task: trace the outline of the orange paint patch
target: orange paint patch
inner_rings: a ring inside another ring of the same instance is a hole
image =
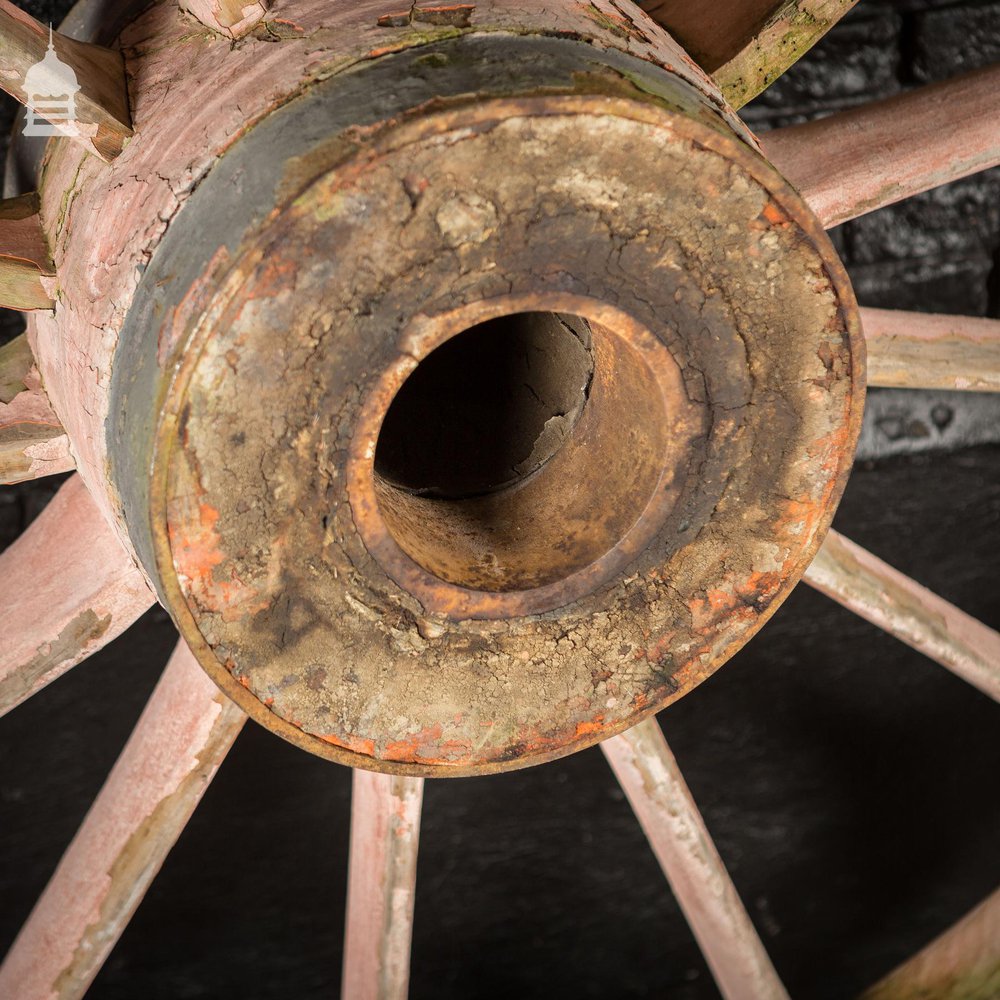
[[[787,225],[787,217],[778,206],[772,202],[768,202],[761,213],[768,222],[775,226],[780,226]]]
[[[373,739],[350,735],[342,736],[331,734],[319,734],[318,738],[327,743],[349,751],[371,757],[375,757],[375,743]]]
[[[181,518],[179,526],[172,518],[169,527],[170,544],[177,570],[193,582],[206,586],[210,585],[214,569],[223,561],[224,557],[218,550],[220,539],[215,529],[220,513],[208,504],[199,501],[197,519]]]
[[[676,636],[676,632],[667,632],[659,637],[653,645],[646,649],[637,649],[634,654],[636,659],[643,659],[650,663],[659,664],[664,658],[668,651],[670,644]],[[648,634],[644,637],[648,638]]]
[[[218,580],[216,571],[226,558],[220,550],[221,539],[216,529],[220,514],[216,509],[203,501],[198,501],[197,514],[191,509],[191,503],[178,504],[182,508],[172,514],[168,523],[168,534],[175,567],[179,577],[187,579],[185,588],[201,607],[220,613],[227,622],[247,614],[254,614],[270,606],[270,601],[249,589],[231,572],[228,580]]]
[[[599,733],[603,732],[605,728],[604,723],[604,713],[595,716],[592,721],[582,721],[576,724],[575,736],[580,737],[588,734]]]
[[[440,722],[435,724],[407,737],[402,740],[393,741],[387,744],[382,755],[382,759],[400,762],[435,762],[439,755],[440,745],[439,745],[443,732]]]
[[[742,602],[751,602],[759,606],[763,603],[768,603],[779,590],[783,579],[783,572],[758,572],[754,571],[747,580],[737,586],[737,592]]]

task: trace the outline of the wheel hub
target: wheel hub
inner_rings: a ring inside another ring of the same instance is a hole
[[[317,82],[260,121],[216,163],[175,218],[140,279],[114,356],[107,441],[111,480],[135,550],[191,647],[219,685],[261,723],[314,752],[358,767],[451,776],[512,768],[560,756],[621,731],[691,690],[755,633],[794,585],[823,538],[850,466],[863,400],[863,356],[851,287],[819,223],[734,123],[708,82],[577,38],[480,31],[420,45]]]

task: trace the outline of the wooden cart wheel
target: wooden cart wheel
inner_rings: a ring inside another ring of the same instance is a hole
[[[1000,322],[860,309],[825,228],[1000,162],[1000,66],[812,122],[755,136],[737,114],[853,6],[848,0],[727,0],[706,17],[703,3],[613,0],[403,6],[299,0],[279,4],[80,2],[59,35],[0,0],[0,85],[29,108],[29,121],[59,125],[37,165],[37,189],[0,202],[0,305],[29,312],[28,334],[0,350],[0,477],[8,483],[76,469],[46,510],[0,558],[0,711],[9,710],[126,630],[156,599],[171,613],[182,638],[124,751],[0,970],[0,996],[27,1000],[84,995],[248,716],[301,747],[355,768],[343,997],[405,997],[423,781],[539,764],[599,742],[635,811],[724,997],[786,996],[682,778],[654,715],[710,675],[755,634],[800,578],[999,699],[1000,636],[828,528],[853,460],[866,385],[1000,389]],[[996,894],[866,996],[995,997],[1000,991],[1000,894]],[[67,86],[55,111],[53,73]]]

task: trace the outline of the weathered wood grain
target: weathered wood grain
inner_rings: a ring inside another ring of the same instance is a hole
[[[861,1000],[917,1000],[922,997],[937,1000],[995,1000],[1000,994],[1000,888],[977,907],[918,953],[864,993]]]
[[[403,1000],[407,997],[423,779],[354,770],[353,787],[347,915],[341,996],[345,1000]]]
[[[719,0],[708,7],[700,0],[639,0],[639,5],[676,38],[702,68],[711,73],[731,106],[739,108],[765,89],[803,55],[854,6],[857,0]]]
[[[729,1000],[787,1000],[787,994],[772,965],[720,857],[655,717],[651,717],[624,733],[600,744],[635,812],[707,962],[722,995]]]
[[[73,70],[81,88],[76,97],[76,127],[63,132],[109,163],[122,151],[126,141],[132,134],[123,58],[119,52],[99,46],[81,42],[54,33],[53,42],[58,59]],[[0,87],[22,104],[29,105],[31,96],[25,91],[24,82],[28,70],[46,56],[50,29],[7,0],[0,0]]]
[[[153,594],[92,501],[80,477],[71,477],[25,533],[0,555],[0,716],[122,633],[154,603]]]
[[[803,577],[806,582],[850,610],[944,666],[995,700],[1000,700],[1000,634],[960,610],[835,531],[830,531],[814,560]]]
[[[36,364],[26,337],[22,335],[0,348],[0,485],[6,485],[67,471],[75,465],[64,429],[52,409],[43,388]]]
[[[856,4],[858,0],[784,0],[770,12],[762,25],[722,64],[713,70],[713,76],[731,106],[740,108],[766,89],[821,39]]]
[[[867,347],[868,385],[887,387],[984,391],[1000,391],[1000,320],[975,317],[927,314],[904,311],[863,308],[861,314]]]
[[[206,26],[229,38],[236,39],[243,37],[264,18],[270,5],[268,0],[203,0],[181,0],[181,7]]]
[[[55,273],[39,216],[39,199],[36,192],[19,197],[0,201],[0,307],[24,311],[53,308],[52,298],[53,280]]]
[[[71,1000],[82,997],[120,936],[211,781],[246,719],[242,712],[218,691],[183,643],[177,647],[119,759],[0,969],[0,996],[29,1000]]]
[[[775,130],[760,137],[766,155],[804,197],[827,228],[922,192],[1000,163],[1000,64],[804,124]]]

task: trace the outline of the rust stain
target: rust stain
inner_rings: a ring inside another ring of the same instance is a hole
[[[319,734],[318,738],[327,743],[367,757],[374,757],[376,750],[374,739],[350,735],[328,734]]]
[[[440,760],[440,756],[437,752],[443,733],[443,729],[441,723],[436,723],[402,739],[387,743],[382,755],[386,760],[414,762],[419,760],[425,762],[434,762]]]
[[[208,263],[206,270],[200,279],[194,283],[177,306],[173,308],[158,332],[157,359],[161,367],[166,366],[179,346],[187,338],[192,322],[207,310],[218,291],[218,281],[223,269],[230,263],[230,257],[226,246],[220,246]]]

